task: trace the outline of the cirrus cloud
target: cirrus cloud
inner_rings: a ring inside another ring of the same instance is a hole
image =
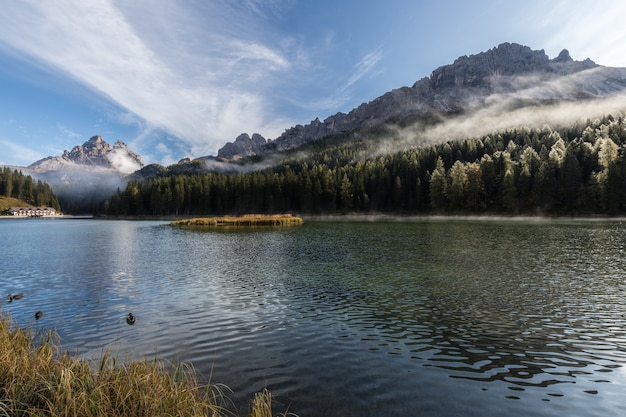
[[[0,42],[6,48],[26,55],[94,90],[136,115],[152,128],[159,128],[185,140],[193,152],[200,153],[211,151],[219,144],[241,132],[243,117],[247,128],[276,131],[268,121],[267,105],[258,87],[264,81],[289,68],[291,63],[281,52],[253,40],[226,36],[214,33],[204,34],[196,28],[199,38],[194,38],[194,28],[177,34],[174,26],[179,26],[185,10],[169,10],[180,18],[162,29],[164,34],[154,27],[145,27],[147,21],[157,24],[167,22],[162,13],[168,12],[168,7],[158,8],[152,17],[143,9],[143,16],[133,9],[123,10],[112,1],[92,0],[79,1],[62,0],[53,2],[11,2],[5,5],[0,22]],[[205,45],[201,54],[193,48],[193,42],[201,42]],[[157,43],[168,36],[167,51]]]

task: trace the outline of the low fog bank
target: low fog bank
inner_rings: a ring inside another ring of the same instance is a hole
[[[226,162],[215,159],[205,159],[201,160],[204,164],[204,169],[208,172],[213,172],[230,175],[235,174],[246,174],[251,172],[260,171],[278,166],[285,161],[286,158],[298,160],[307,158],[311,153],[295,149],[297,150],[289,150],[287,154],[283,152],[262,154],[253,158],[252,160]]]
[[[493,93],[487,96],[471,96],[464,98],[466,113],[446,119],[442,123],[432,126],[423,126],[418,123],[405,128],[388,126],[394,137],[393,141],[382,142],[375,153],[378,155],[407,148],[470,138],[477,138],[511,129],[523,127],[540,128],[547,125],[556,128],[570,126],[576,123],[603,117],[610,114],[617,116],[626,112],[626,68],[616,68],[601,67],[548,79],[539,75],[511,77],[495,77],[492,81]]]
[[[593,120],[610,114],[616,116],[626,113],[626,94],[608,98],[598,98],[581,101],[572,101],[555,104],[527,103],[522,107],[515,108],[514,104],[519,106],[520,102],[515,98],[507,98],[488,106],[467,114],[448,119],[437,125],[425,128],[419,125],[413,125],[406,128],[388,127],[393,133],[394,140],[381,142],[373,154],[380,155],[412,147],[443,143],[449,141],[461,140],[469,138],[478,138],[516,128],[526,127],[539,129],[546,125],[555,128],[571,126],[578,122],[584,122],[589,119]]]
[[[118,189],[123,190],[126,186],[128,180],[118,172],[111,169],[97,166],[70,165],[59,168],[55,171],[37,172],[29,172],[27,168],[22,171],[37,180],[48,183],[58,198],[62,211],[66,213],[77,214],[92,213],[95,206],[110,198]]]
[[[510,102],[516,99],[509,99],[482,109],[469,116],[452,119],[428,130],[424,133],[424,137],[432,141],[452,140],[470,137],[480,137],[496,132],[519,127],[540,128],[545,125],[558,127],[569,126],[579,121],[598,118],[610,114],[621,113],[626,107],[626,95],[616,96],[617,97],[594,99],[584,101],[566,102],[558,104],[547,104],[531,105],[511,110],[508,110]]]

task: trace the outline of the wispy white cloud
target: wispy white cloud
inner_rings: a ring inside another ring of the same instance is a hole
[[[170,0],[47,0],[4,1],[0,21],[0,49],[26,61],[26,67],[43,68],[58,76],[31,82],[39,89],[52,79],[63,79],[65,88],[76,82],[89,90],[105,109],[103,118],[136,133],[134,138],[119,137],[143,155],[159,154],[178,158],[180,152],[190,156],[209,155],[242,132],[258,132],[273,139],[291,125],[349,109],[391,89],[411,84],[440,65],[452,62],[459,54],[480,52],[477,45],[484,50],[506,41],[526,43],[533,48],[544,48],[551,57],[567,47],[574,59],[590,58],[604,65],[625,66],[626,32],[621,21],[626,13],[626,2],[619,0],[557,0],[553,2],[534,0],[518,4],[494,0],[479,8],[459,3],[453,14],[447,1],[426,6],[413,1],[396,8],[375,1],[358,8],[339,2],[306,3],[293,0],[267,0],[174,2]],[[432,33],[445,25],[472,31],[472,36],[459,39],[457,30],[433,38]],[[80,130],[65,119],[58,122],[67,129],[66,140]],[[403,18],[410,14],[427,17],[417,23]],[[354,50],[367,51],[363,56],[352,56]],[[344,19],[348,13],[359,18]]]
[[[555,55],[563,48],[568,48],[574,59],[580,60],[590,58],[603,65],[621,67],[626,66],[626,59],[624,55],[624,46],[626,42],[626,32],[624,28],[623,19],[626,14],[626,2],[619,0],[598,1],[594,0],[562,0],[548,3],[536,2],[534,10],[529,13],[529,18],[538,19],[533,25],[537,27],[547,35],[540,46]]]
[[[106,155],[106,157],[109,161],[114,169],[126,175],[128,175],[136,171],[142,167],[135,159],[129,157],[127,153],[123,150],[119,148],[114,148],[111,152]]]
[[[59,131],[62,135],[73,139],[78,140],[84,139],[84,137],[80,134],[65,126],[61,124],[57,125]]]
[[[0,21],[0,42],[13,50],[25,54],[95,90],[142,119],[149,125],[162,129],[185,140],[193,151],[202,154],[213,150],[245,129],[272,129],[266,109],[267,105],[258,87],[261,80],[270,80],[277,73],[289,69],[290,62],[280,51],[249,38],[203,31],[202,27],[179,26],[204,23],[169,2],[161,7],[145,4],[143,9],[119,9],[113,1],[85,0],[60,0],[53,2],[11,2],[5,5]],[[173,20],[166,20],[165,13]]]
[[[345,91],[364,77],[372,72],[375,67],[382,58],[383,56],[383,52],[382,47],[378,47],[378,48],[372,51],[365,55],[363,59],[356,64],[353,72],[341,90],[341,91]]]
[[[34,150],[27,146],[21,145],[11,140],[0,139],[0,148],[2,148],[2,152],[0,155],[0,166],[5,165],[12,165],[25,166],[30,164],[45,157],[46,156]],[[4,158],[11,156],[11,160],[4,160]]]
[[[380,46],[368,53],[352,67],[352,70],[348,77],[333,94],[322,96],[308,102],[308,105],[313,109],[319,109],[325,111],[329,111],[333,113],[338,109],[340,109],[353,99],[352,90],[356,85],[364,79],[376,73],[377,66],[382,59],[384,54],[382,46]],[[319,115],[324,117],[331,114]],[[342,109],[347,111],[350,109]]]

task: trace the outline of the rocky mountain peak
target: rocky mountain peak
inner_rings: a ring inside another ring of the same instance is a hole
[[[69,165],[100,167],[111,169],[125,175],[133,172],[141,168],[143,164],[140,156],[130,150],[124,142],[117,141],[112,148],[101,136],[97,135],[92,137],[81,145],[77,145],[69,151],[65,150],[61,156],[47,157],[30,165],[31,168],[42,171],[53,171]]]
[[[110,145],[99,136],[93,136],[81,146],[82,145],[77,145],[70,151],[65,150],[62,156],[62,158],[75,163],[85,165],[91,165],[108,166],[109,163],[105,156],[111,151]]]

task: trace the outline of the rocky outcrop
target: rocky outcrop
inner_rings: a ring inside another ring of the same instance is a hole
[[[453,64],[441,67],[432,72],[430,79],[423,81],[429,83],[432,91],[444,91],[448,89],[467,88],[484,88],[488,86],[492,78],[515,75],[530,72],[547,70],[550,62],[549,58],[544,51],[533,51],[528,47],[516,44],[505,43],[488,51],[475,55],[461,57],[455,60]]]
[[[230,160],[236,159],[238,157],[250,156],[258,154],[267,141],[260,134],[256,133],[250,137],[247,133],[243,133],[236,138],[234,142],[230,142],[228,143],[218,151],[218,158]]]
[[[94,136],[82,145],[77,145],[70,151],[65,150],[61,158],[82,165],[93,165],[108,166],[109,162],[106,156],[112,150],[109,144],[99,136]]]
[[[470,110],[484,104],[495,94],[513,94],[534,86],[539,82],[545,82],[600,67],[591,60],[573,61],[567,50],[563,50],[555,59],[550,59],[543,50],[533,50],[529,47],[513,43],[504,43],[487,51],[474,55],[460,57],[451,64],[435,69],[430,76],[420,79],[412,86],[395,89],[367,103],[362,104],[348,113],[338,113],[321,121],[317,118],[308,124],[291,127],[274,140],[266,140],[259,136],[256,141],[242,133],[233,143],[226,144],[217,154],[222,159],[232,160],[240,157],[293,149],[326,136],[353,131],[386,123],[400,122],[407,119],[432,114],[448,115]],[[548,87],[555,100],[570,97],[585,97],[610,93],[616,88],[626,90],[626,79],[621,72],[616,78],[615,74],[608,74],[604,77],[576,78],[569,83],[567,92],[562,91],[553,83]],[[572,92],[573,87],[584,89],[580,93]],[[610,86],[605,82],[607,77],[613,80]],[[543,91],[541,99],[549,99]]]

